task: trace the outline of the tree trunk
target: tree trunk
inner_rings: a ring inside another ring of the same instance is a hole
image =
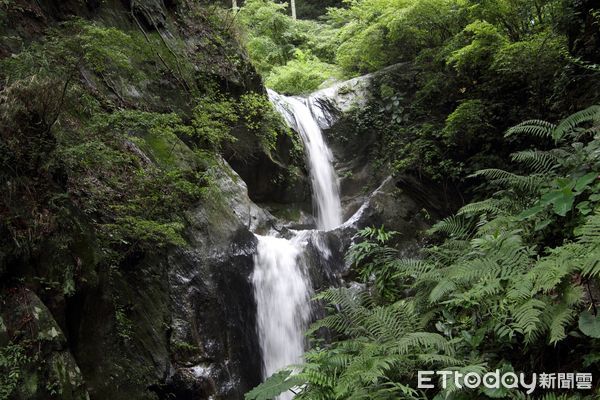
[[[292,17],[294,20],[297,19],[296,10],[295,0],[290,0],[291,9],[292,13]]]
[[[237,4],[237,0],[232,0],[232,7],[235,11],[238,7]]]

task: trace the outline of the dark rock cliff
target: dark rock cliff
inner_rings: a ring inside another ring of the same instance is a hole
[[[238,399],[260,381],[260,359],[255,330],[255,307],[250,280],[256,241],[250,230],[268,229],[271,217],[252,203],[245,183],[229,164],[251,184],[251,197],[277,202],[290,201],[288,178],[293,174],[299,188],[306,193],[305,180],[297,167],[290,173],[294,158],[290,137],[280,134],[273,150],[266,152],[257,144],[253,133],[237,127],[232,134],[245,143],[244,154],[234,148],[223,148],[221,157],[207,167],[195,140],[177,132],[194,118],[195,99],[212,90],[234,99],[249,93],[264,93],[262,82],[238,44],[231,16],[217,7],[186,0],[95,0],[39,1],[13,0],[0,3],[1,100],[3,130],[0,147],[2,165],[0,211],[0,351],[3,360],[0,390],[10,399]],[[115,248],[112,218],[138,200],[130,192],[138,174],[149,175],[158,186],[158,202],[134,226],[138,239],[120,239]],[[211,191],[186,206],[172,204],[178,186],[160,186],[175,178],[176,185],[187,184],[180,174],[205,182],[209,168]],[[176,217],[185,243],[169,239],[169,222],[156,231],[157,208],[168,207]],[[71,151],[93,145],[107,131],[109,139],[78,154]],[[85,167],[76,175],[69,162]],[[96,114],[110,122],[96,125]],[[113,154],[102,164],[95,158]],[[150,119],[169,121],[156,125]],[[19,171],[16,162],[29,167]],[[166,237],[170,245],[158,245]]]

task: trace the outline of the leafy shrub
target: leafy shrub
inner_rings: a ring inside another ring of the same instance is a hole
[[[489,121],[489,110],[481,100],[467,100],[459,105],[447,118],[442,134],[449,145],[460,147],[462,149],[468,149],[472,143],[481,137],[485,137],[486,131],[493,128]]]
[[[338,75],[335,66],[323,62],[315,57],[297,50],[294,59],[290,61],[285,65],[276,67],[270,73],[266,80],[266,85],[278,92],[289,94],[298,94],[309,93],[316,90],[325,81]]]
[[[15,391],[20,383],[22,378],[22,373],[21,368],[27,364],[29,360],[22,345],[9,344],[5,346],[0,347],[0,398],[5,399],[11,398],[11,396]]]
[[[268,154],[274,150],[278,137],[289,133],[279,114],[275,111],[267,97],[262,94],[250,92],[242,95],[237,99],[217,94],[202,98],[194,110],[194,117],[192,121],[192,128],[187,134],[193,136],[201,147],[207,147],[217,151],[222,150],[232,152],[242,158],[250,157],[261,149]]]
[[[301,35],[295,28],[295,21],[286,14],[287,4],[278,4],[271,0],[247,0],[240,11],[240,19],[243,25],[248,29],[247,48],[252,61],[260,72],[267,73],[275,66],[284,64],[292,58],[295,45]]]
[[[485,21],[476,21],[466,26],[463,32],[464,38],[456,37],[458,42],[465,40],[469,43],[453,51],[448,58],[447,62],[455,68],[459,74],[476,78],[489,68],[495,53],[504,44],[506,40],[495,26]]]

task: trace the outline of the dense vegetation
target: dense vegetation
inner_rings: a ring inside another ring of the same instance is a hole
[[[343,8],[330,8],[320,21],[295,21],[285,15],[285,7],[266,0],[249,0],[240,13],[240,19],[247,27],[248,51],[256,66],[266,77],[266,85],[284,93],[307,93],[330,79],[350,77],[406,62],[398,75],[390,74],[377,79],[374,97],[368,106],[356,110],[352,122],[358,128],[354,133],[355,140],[376,131],[379,147],[372,151],[384,169],[415,174],[422,178],[442,183],[444,187],[460,187],[465,190],[464,177],[488,165],[503,167],[510,153],[526,143],[514,138],[505,140],[502,134],[510,126],[532,117],[556,120],[595,103],[600,95],[598,80],[598,15],[587,2],[498,0],[484,1],[414,0],[348,1]]]
[[[325,327],[335,334],[333,343],[323,344],[314,335],[313,347],[296,376],[284,371],[248,395],[249,399],[269,398],[274,394],[292,387],[301,393],[296,398],[311,399],[427,399],[526,398],[521,392],[502,389],[459,390],[452,385],[445,390],[416,390],[416,370],[452,370],[483,373],[494,370],[524,372],[597,371],[599,359],[600,317],[596,314],[600,255],[600,216],[597,210],[600,202],[599,159],[600,106],[593,106],[566,119],[557,125],[539,120],[527,121],[510,129],[506,136],[523,135],[554,140],[555,147],[549,150],[525,149],[511,155],[516,165],[513,170],[485,169],[477,172],[473,177],[485,177],[487,182],[482,200],[465,205],[454,215],[436,224],[429,233],[442,237],[434,243],[424,247],[420,258],[405,258],[392,246],[393,236],[402,234],[369,227],[361,233],[362,239],[350,249],[348,256],[365,288],[328,289],[315,297],[331,306],[330,315],[313,324],[312,334]],[[590,393],[555,395],[551,393],[542,398],[579,399]],[[515,173],[519,166],[528,169],[528,175]]]
[[[467,390],[454,387],[417,390],[417,370],[429,370],[542,372],[598,372],[600,356],[600,317],[597,313],[599,266],[600,137],[599,78],[600,23],[598,10],[588,2],[497,0],[484,1],[422,0],[357,0],[329,10],[319,22],[291,21],[282,16],[281,23],[257,30],[258,7],[280,14],[280,6],[264,0],[248,1],[249,51],[253,60],[269,60],[270,68],[260,68],[269,86],[287,93],[308,93],[327,79],[349,77],[402,63],[374,79],[375,93],[367,107],[355,110],[349,118],[354,131],[343,133],[348,141],[376,135],[371,157],[380,168],[457,189],[468,199],[456,213],[438,223],[424,235],[424,246],[417,258],[405,258],[396,246],[403,233],[373,227],[362,231],[347,256],[355,277],[365,285],[328,289],[315,297],[328,306],[329,315],[315,323],[308,334],[311,345],[304,364],[276,374],[247,395],[247,399],[267,399],[290,389],[301,399],[440,399],[527,398],[564,399],[597,398],[598,383],[592,391],[525,394],[514,390]],[[324,330],[334,339],[322,341]]]

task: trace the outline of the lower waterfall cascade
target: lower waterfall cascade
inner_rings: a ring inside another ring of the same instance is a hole
[[[259,240],[255,262],[255,269],[252,278],[257,306],[257,319],[259,335],[259,341],[263,358],[263,374],[266,378],[283,367],[300,362],[304,351],[303,331],[310,317],[310,300],[311,286],[306,271],[300,263],[302,246],[297,235],[292,241],[272,236],[257,236]],[[280,399],[290,398],[283,394]]]
[[[310,299],[312,288],[307,267],[303,261],[303,252],[311,236],[309,231],[293,232],[295,236],[288,240],[274,235],[266,236],[256,235],[258,242],[257,251],[254,257],[254,269],[252,280],[257,308],[257,328],[263,363],[262,378],[266,378],[284,367],[302,362],[304,351],[304,332],[310,319],[311,309]],[[286,97],[269,90],[269,98],[291,128],[295,129],[300,135],[304,145],[311,182],[314,208],[316,212],[316,225],[319,230],[331,230],[342,224],[342,210],[339,191],[339,182],[333,166],[333,156],[323,137],[322,131],[314,116],[309,100],[297,97]],[[278,396],[279,400],[292,399],[291,393]],[[326,258],[329,249],[321,248]]]

